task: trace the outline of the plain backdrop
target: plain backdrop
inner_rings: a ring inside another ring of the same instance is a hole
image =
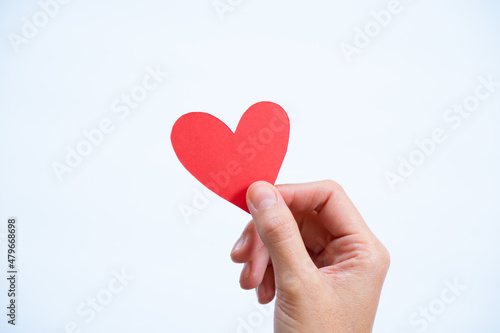
[[[18,217],[18,288],[16,328],[6,323],[7,281],[0,278],[0,332],[181,332],[272,332],[273,321],[270,307],[257,306],[255,293],[239,289],[240,266],[231,262],[229,252],[250,218],[248,214],[217,197],[207,198],[188,219],[181,210],[192,206],[203,187],[179,164],[169,141],[171,126],[184,112],[199,111],[211,113],[235,129],[241,115],[250,105],[263,100],[280,104],[291,116],[290,144],[277,183],[297,183],[331,178],[342,184],[374,232],[390,250],[392,263],[382,295],[374,331],[386,333],[441,332],[500,332],[499,307],[500,159],[500,87],[455,129],[443,117],[447,110],[475,93],[480,76],[500,81],[500,5],[495,1],[422,1],[401,0],[399,10],[379,32],[375,26],[368,46],[360,48],[348,61],[340,46],[354,45],[356,35],[374,20],[373,13],[387,8],[391,1],[356,1],[170,0],[118,1],[74,0],[52,8],[52,16],[40,14],[45,1],[27,0],[0,4],[0,268],[7,271],[7,218]],[[401,158],[407,159],[418,148],[415,141],[429,138],[437,127],[445,131],[447,137],[393,191],[384,177],[387,172],[397,173]],[[83,132],[95,129],[106,118],[113,127],[80,163],[58,179],[53,163],[65,163],[69,148],[74,150],[85,138]],[[150,70],[169,72],[129,114],[115,112],[122,95],[137,90]],[[130,278],[118,293],[114,276],[123,270]],[[27,39],[21,35],[35,19],[40,26]],[[451,290],[449,284],[459,284],[465,289]],[[216,8],[227,8],[220,16]]]

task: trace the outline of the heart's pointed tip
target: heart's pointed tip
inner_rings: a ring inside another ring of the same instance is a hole
[[[237,205],[237,207],[238,207],[242,210],[249,214],[251,214],[247,205],[246,206],[246,202],[244,205]]]

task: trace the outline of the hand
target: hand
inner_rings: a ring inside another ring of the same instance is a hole
[[[275,332],[308,332],[362,333],[371,332],[383,284],[390,262],[388,251],[370,230],[340,185],[332,181],[322,181],[313,183],[275,186],[265,182],[257,182],[251,185],[247,192],[247,203],[253,218],[235,245],[231,254],[233,261],[245,264],[241,274],[240,283],[243,289],[257,288],[258,301],[265,305],[277,297],[275,308]]]

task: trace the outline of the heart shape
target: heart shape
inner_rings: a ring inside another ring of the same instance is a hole
[[[221,197],[249,213],[246,201],[246,191],[253,182],[263,180],[273,184],[276,180],[287,150],[289,137],[290,126],[289,117],[280,105],[270,102],[261,102],[253,105],[244,113],[234,133],[228,126],[217,118],[209,114],[201,112],[194,112],[183,115],[174,124],[171,134],[171,141],[176,155],[185,168],[197,179],[209,189]]]

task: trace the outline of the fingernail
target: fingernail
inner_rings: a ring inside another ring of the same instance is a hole
[[[277,202],[277,198],[276,194],[271,185],[267,184],[262,184],[257,187],[253,190],[249,199],[251,204],[256,211],[261,211],[266,210],[273,207]]]
[[[257,295],[259,302],[265,299],[267,295],[267,290],[265,285],[263,283],[256,288]]]
[[[244,264],[244,267],[241,273],[240,281],[244,280],[248,278],[250,274],[250,265],[248,262]]]
[[[240,250],[244,245],[246,243],[247,237],[245,234],[244,236],[240,237],[236,243],[235,244],[231,252],[232,253],[234,253]]]

